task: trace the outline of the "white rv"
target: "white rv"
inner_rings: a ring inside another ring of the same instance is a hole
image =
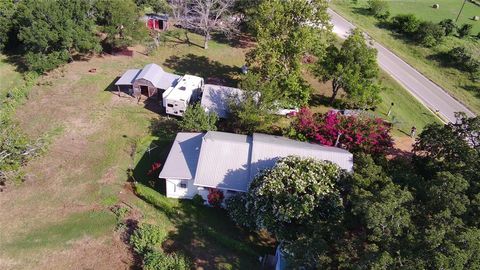
[[[179,79],[175,85],[167,89],[162,95],[163,101],[163,105],[166,109],[166,113],[172,115],[183,116],[183,115],[187,108],[193,95],[198,95],[201,91],[204,84],[203,78],[191,75],[185,75]]]

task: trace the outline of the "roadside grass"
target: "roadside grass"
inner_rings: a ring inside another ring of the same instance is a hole
[[[446,90],[476,113],[480,113],[480,82],[471,82],[469,75],[454,68],[443,66],[441,62],[433,59],[438,59],[438,55],[456,46],[463,45],[479,48],[480,42],[472,39],[465,40],[461,40],[455,37],[447,37],[444,42],[433,48],[426,48],[413,44],[398,37],[389,30],[379,27],[378,20],[371,16],[365,15],[364,9],[366,1],[359,1],[358,5],[351,4],[351,1],[339,0],[335,0],[330,3],[330,7],[360,28],[365,31],[373,38],[390,49],[408,63]],[[408,13],[414,5],[411,7],[395,10],[395,12],[402,13]],[[475,10],[476,6],[471,9]]]

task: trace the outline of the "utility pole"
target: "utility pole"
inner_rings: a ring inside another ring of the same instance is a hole
[[[460,16],[467,1],[468,0],[464,0],[464,1],[460,10],[455,21],[456,24]]]

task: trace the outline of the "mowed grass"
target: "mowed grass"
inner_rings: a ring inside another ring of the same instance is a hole
[[[466,46],[480,53],[480,42],[472,38],[468,39],[459,39],[455,37],[448,37],[440,44],[432,48],[426,48],[407,41],[397,36],[389,30],[380,27],[378,20],[371,16],[365,15],[366,1],[361,0],[357,5],[352,4],[351,1],[341,0],[334,0],[329,4],[333,9],[367,33],[377,41],[390,49],[396,54],[427,77],[442,87],[454,97],[476,113],[480,113],[480,82],[473,82],[468,74],[451,67],[444,66],[441,62],[437,60],[439,55],[447,51],[456,46]],[[408,13],[414,10],[416,4],[412,2],[410,6],[405,3],[410,1],[394,1],[391,8],[393,13]],[[471,9],[480,11],[480,8],[475,6],[473,8],[469,2],[465,9]],[[399,3],[404,3],[406,6],[402,8],[398,7],[393,8],[393,6]],[[439,18],[433,15],[432,20],[436,20]],[[446,2],[448,0],[434,2]],[[431,9],[432,13],[437,11]],[[426,1],[417,1],[424,3]],[[441,8],[442,10],[442,3],[440,3]],[[476,22],[472,24],[480,24]]]
[[[464,1],[462,0],[437,0],[433,1],[429,0],[387,0],[389,3],[392,15],[411,13],[423,20],[430,20],[434,22],[439,22],[445,19],[450,19],[455,20],[457,17]],[[480,31],[480,21],[475,21],[471,19],[475,16],[480,16],[480,7],[468,1],[467,1],[457,23],[462,24],[468,23],[473,25],[473,33]],[[433,4],[439,4],[441,8],[437,9],[432,8]],[[361,0],[358,2],[368,2],[364,0]]]

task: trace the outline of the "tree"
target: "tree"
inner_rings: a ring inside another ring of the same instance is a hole
[[[246,133],[250,134],[263,127],[269,126],[273,120],[271,113],[276,109],[274,102],[275,97],[272,83],[268,82],[262,82],[259,75],[251,72],[250,72],[246,75],[245,75],[239,85],[239,87],[243,90],[243,94],[230,97],[228,101],[229,113],[230,117],[229,122],[233,130],[238,133]]]
[[[218,115],[214,112],[207,113],[203,107],[198,103],[187,108],[182,119],[179,123],[180,128],[184,131],[193,132],[200,132],[213,131],[217,130],[216,124],[218,120]]]
[[[262,81],[269,82],[275,90],[277,99],[281,106],[290,107],[297,107],[307,103],[310,97],[311,89],[302,77],[301,66],[302,58],[307,54],[314,54],[321,56],[330,38],[331,31],[327,11],[327,2],[323,0],[293,0],[289,1],[277,0],[261,1],[256,9],[256,13],[252,15],[251,24],[257,40],[257,46],[247,54],[247,62],[251,70],[259,75]]]
[[[17,10],[14,23],[18,39],[24,52],[26,52],[25,57],[29,69],[39,72],[48,71],[69,60],[76,53],[87,53],[100,51],[99,41],[95,36],[93,32],[94,25],[93,8],[90,2],[81,0],[67,1],[40,1],[26,0],[18,3]]]
[[[232,8],[234,7],[236,0],[187,0],[183,1],[172,1],[174,13],[179,19],[179,23],[185,28],[200,32],[204,37],[204,49],[208,49],[208,43],[213,32],[219,32],[228,35],[236,31],[237,27],[237,22],[234,16],[232,16]]]
[[[368,9],[372,15],[378,18],[385,16],[385,14],[389,13],[389,7],[388,2],[387,2],[383,0],[369,0],[368,3]]]
[[[390,126],[380,119],[373,119],[363,116],[346,116],[342,115],[338,112],[331,111],[325,114],[313,114],[307,109],[303,108],[297,115],[297,117],[292,123],[292,128],[295,136],[319,143],[323,145],[333,146],[338,143],[338,146],[354,152],[377,153],[385,153],[392,147],[393,143],[390,134]]]
[[[0,51],[4,49],[7,44],[9,40],[9,35],[12,30],[13,25],[12,21],[15,11],[16,6],[14,0],[0,0]]]
[[[138,21],[138,12],[136,4],[131,0],[98,0],[95,4],[97,15],[97,23],[100,27],[100,31],[107,35],[103,41],[107,50],[115,48],[119,48],[128,46],[139,40],[147,36],[147,29]]]
[[[166,12],[170,11],[170,7],[166,0],[135,0],[135,2],[138,7],[145,8],[150,8],[156,13],[168,13]]]
[[[362,31],[355,29],[345,41],[339,50],[332,44],[328,49],[325,57],[315,65],[314,74],[324,82],[331,80],[332,86],[332,93],[331,102],[333,102],[339,91],[344,90],[351,99],[350,101],[351,105],[361,107],[375,105],[379,100],[380,87],[375,85],[374,81],[378,75],[379,70],[376,58],[376,49],[368,47]]]
[[[464,38],[465,37],[470,36],[473,26],[472,24],[464,24],[459,28],[458,27],[457,32],[460,38]]]
[[[445,34],[445,30],[439,25],[432,22],[421,22],[418,29],[415,34],[417,41],[422,45],[426,47],[431,47],[438,44],[442,41]]]
[[[415,15],[411,14],[399,14],[401,15],[394,16],[391,21],[391,27],[396,31],[402,34],[411,34],[415,33],[418,29],[420,24],[420,20],[417,19]]]
[[[453,34],[456,30],[457,27],[455,23],[452,19],[444,19],[438,24],[443,28],[445,36],[449,36]]]
[[[275,235],[278,240],[282,241],[284,249],[297,263],[294,265],[315,265],[317,250],[305,249],[301,252],[297,252],[300,246],[310,243],[309,236],[315,230],[327,229],[317,225],[330,220],[330,224],[336,224],[336,220],[341,219],[343,209],[339,191],[335,186],[337,181],[342,177],[342,172],[338,166],[332,163],[291,156],[279,160],[272,169],[264,171],[257,175],[251,184],[247,196],[247,207],[251,209],[257,228],[264,228]]]

